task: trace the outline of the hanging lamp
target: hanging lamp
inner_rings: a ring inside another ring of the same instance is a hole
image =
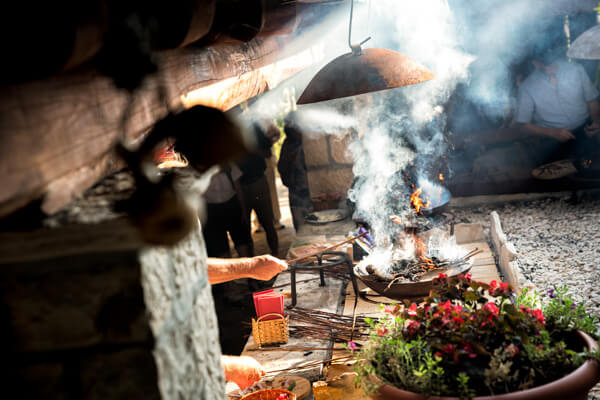
[[[600,25],[596,25],[583,33],[572,43],[568,50],[567,55],[570,58],[581,59],[596,60],[600,60]]]
[[[297,105],[306,104],[351,96],[388,89],[411,85],[434,79],[434,74],[412,59],[400,53],[391,50],[379,48],[362,49],[361,46],[371,38],[369,37],[358,44],[351,44],[351,34],[353,10],[353,0],[351,2],[348,42],[351,52],[338,57],[322,68],[310,82],[298,100]]]

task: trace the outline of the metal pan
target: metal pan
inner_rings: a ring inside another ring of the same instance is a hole
[[[440,269],[429,272],[423,276],[421,280],[416,282],[394,283],[388,288],[389,282],[382,281],[371,275],[364,275],[365,267],[369,264],[368,260],[364,260],[355,266],[353,271],[355,276],[371,289],[377,293],[385,297],[396,300],[401,300],[409,298],[428,296],[430,291],[433,287],[433,279],[437,277],[439,273],[443,273],[450,277],[456,276],[462,273],[468,272],[472,266],[472,259],[470,259],[464,265],[448,269]]]

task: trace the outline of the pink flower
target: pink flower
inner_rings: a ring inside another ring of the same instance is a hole
[[[473,349],[469,342],[468,343],[464,345],[463,350],[467,352],[469,358],[473,358],[477,357],[477,354],[473,352]]]
[[[466,273],[465,275],[465,279],[469,282],[473,281],[472,280],[472,274],[470,273]]]
[[[355,343],[356,342],[350,341],[347,344],[349,349],[352,351],[355,351],[357,347]]]
[[[508,352],[511,358],[518,354],[519,352],[519,348],[513,344],[511,344],[506,347],[507,354]]]
[[[448,313],[452,311],[452,305],[449,299],[445,302],[440,304],[439,306],[447,313]]]
[[[438,275],[438,279],[442,280],[443,279],[447,278],[447,275],[442,273],[439,273]]]
[[[499,311],[498,307],[493,303],[491,302],[487,302],[482,308],[483,310],[487,310],[488,311],[493,315],[498,315]]]
[[[458,305],[456,305],[452,307],[452,311],[458,313],[460,313],[462,310],[462,306]]]

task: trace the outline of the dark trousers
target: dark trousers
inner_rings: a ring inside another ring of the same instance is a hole
[[[247,220],[250,220],[250,213],[254,210],[261,225],[265,231],[268,244],[272,255],[278,256],[279,249],[278,237],[275,225],[272,203],[270,195],[270,191],[266,177],[264,175],[251,183],[243,183],[241,184],[246,210]]]
[[[207,203],[207,220],[203,227],[203,235],[205,240],[208,257],[213,257],[230,258],[231,254],[227,233],[228,231],[234,244],[240,255],[252,255],[240,253],[240,246],[246,246],[251,249],[253,247],[250,233],[250,229],[247,224],[243,222],[241,205],[238,198],[235,196],[227,202],[221,203]]]

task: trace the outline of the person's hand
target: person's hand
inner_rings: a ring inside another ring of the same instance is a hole
[[[250,259],[251,264],[248,273],[250,278],[267,281],[282,271],[287,269],[287,263],[284,261],[270,255],[260,255],[262,256],[257,256]]]
[[[595,136],[596,135],[600,133],[600,121],[593,121],[592,123],[585,126],[584,128],[585,134],[589,137]]]
[[[222,356],[221,360],[223,367],[226,381],[235,382],[242,391],[261,379],[261,377],[265,375],[265,372],[261,365],[253,358],[248,356]]]
[[[564,142],[575,139],[575,137],[572,132],[566,129],[562,129],[556,128],[550,130],[550,134],[549,136],[555,139],[560,142]]]
[[[266,131],[267,136],[271,142],[272,143],[274,143],[278,141],[281,135],[281,133],[278,127],[273,123],[271,123],[267,129],[267,133]]]

